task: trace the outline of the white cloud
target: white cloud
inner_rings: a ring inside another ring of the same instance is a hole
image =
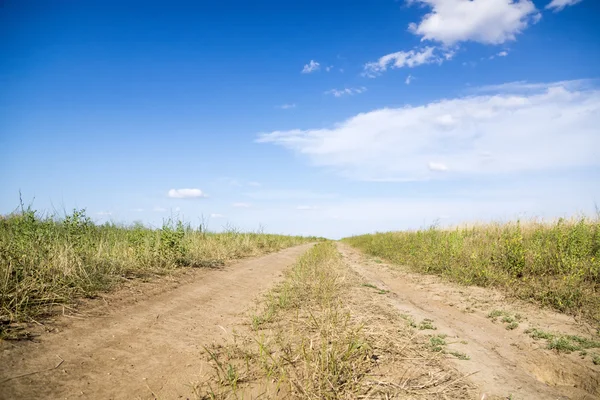
[[[96,213],[97,215],[102,216],[111,216],[112,214],[112,212],[104,211],[100,211]]]
[[[284,109],[291,109],[296,108],[296,104],[294,103],[290,103],[292,104],[284,104],[278,107],[278,108],[286,110]]]
[[[508,52],[506,51],[502,51],[498,53],[497,56],[502,57],[506,57],[508,54]]]
[[[552,9],[554,12],[558,12],[564,9],[565,7],[574,5],[581,2],[583,0],[553,0],[544,8],[548,9]]]
[[[448,171],[448,167],[444,164],[443,163],[429,162],[428,165],[429,170],[434,171],[441,172]]]
[[[361,87],[357,88],[348,88],[337,90],[339,89],[332,89],[325,92],[323,93],[326,94],[330,94],[336,97],[342,97],[342,96],[358,94],[365,92],[367,89],[364,87]]]
[[[302,211],[314,210],[318,208],[314,206],[302,205],[301,205],[296,207],[297,210],[304,210]]]
[[[446,45],[452,45],[466,41],[472,41],[487,44],[499,44],[515,39],[517,34],[521,33],[530,23],[535,23],[541,16],[531,0],[409,0],[409,4],[418,3],[430,7],[431,11],[424,16],[419,23],[409,23],[409,31],[421,37],[425,40],[440,42]]]
[[[182,189],[173,189],[169,190],[168,195],[168,197],[173,198],[195,198],[208,197],[199,189],[193,189],[186,188]]]
[[[325,67],[326,72],[329,72],[335,67],[332,65],[328,66]]]
[[[302,73],[311,73],[320,69],[320,63],[316,62],[313,60],[312,59],[309,63],[304,66],[301,72]]]
[[[251,204],[242,202],[237,202],[232,204],[232,206],[236,208],[250,208],[251,206]]]
[[[157,206],[153,208],[154,213],[155,212],[162,213],[168,211],[164,208],[159,206]]]
[[[426,47],[419,50],[401,51],[385,55],[381,57],[376,61],[365,64],[362,75],[368,77],[373,78],[386,71],[388,67],[395,68],[400,68],[407,67],[412,68],[417,66],[436,62],[441,63],[444,59],[435,54],[435,47]]]
[[[410,85],[410,84],[414,78],[413,76],[409,74],[406,79],[405,82],[406,85]]]
[[[225,216],[221,214],[215,213],[211,213],[210,216],[210,218],[216,219],[217,218],[225,218]]]
[[[574,82],[532,84],[525,93],[500,91],[492,95],[477,95],[438,101],[421,106],[407,106],[400,108],[386,108],[356,115],[329,128],[281,131],[260,134],[257,142],[276,144],[307,157],[313,165],[332,168],[343,176],[361,180],[394,181],[432,179],[441,175],[429,169],[431,162],[450,167],[447,176],[482,175],[600,165],[596,149],[600,148],[600,137],[596,128],[600,125],[600,90],[579,88]],[[529,85],[523,82],[506,86],[520,87]]]

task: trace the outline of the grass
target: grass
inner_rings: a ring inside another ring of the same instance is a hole
[[[256,312],[249,317],[249,333],[236,335],[225,346],[215,345],[207,349],[207,358],[213,366],[213,372],[194,387],[198,399],[284,398],[317,399],[392,398],[440,398],[445,395],[466,398],[472,397],[473,388],[462,380],[460,374],[444,365],[438,353],[424,352],[429,346],[413,327],[400,323],[413,318],[399,314],[395,308],[381,301],[369,291],[356,289],[362,286],[379,291],[377,287],[365,282],[345,265],[333,242],[324,242],[312,248],[287,272],[285,281],[267,294]],[[391,371],[384,377],[381,371]]]
[[[209,352],[220,386],[220,391],[208,386],[209,382],[199,385],[196,391],[199,398],[238,398],[236,386],[241,378],[233,380],[228,377],[227,370],[241,371],[241,377],[263,377],[264,385],[280,396],[319,399],[343,398],[344,394],[357,393],[361,381],[370,367],[372,350],[366,341],[360,325],[353,323],[348,312],[344,309],[339,295],[344,281],[334,266],[342,261],[333,243],[328,242],[317,245],[301,257],[289,273],[285,282],[266,298],[261,311],[252,317],[252,327],[255,333],[249,345],[236,348],[233,355],[221,352],[222,361],[218,359],[213,351]],[[237,361],[241,368],[234,366]]]
[[[590,339],[575,335],[569,335],[565,334],[548,332],[536,328],[532,328],[525,331],[529,336],[536,340],[546,340],[546,347],[549,349],[555,350],[560,353],[569,353],[579,351],[581,356],[584,357],[588,354],[587,350],[592,349],[600,349],[600,341]],[[592,355],[592,362],[597,365],[600,363],[600,357],[594,353]]]
[[[70,214],[60,218],[53,215],[45,215],[21,206],[21,211],[5,216],[0,216],[0,335],[11,322],[25,321],[48,312],[55,305],[69,303],[81,296],[93,296],[101,291],[105,291],[126,279],[145,278],[158,274],[165,274],[178,268],[193,267],[211,267],[223,265],[226,261],[270,252],[316,239],[255,233],[241,233],[233,230],[223,233],[210,233],[201,228],[194,229],[180,221],[167,219],[160,229],[150,229],[140,224],[121,226],[110,223],[97,225],[86,215],[85,210],[75,210]]]
[[[440,275],[448,279],[462,284],[501,288],[508,294],[522,299],[531,300],[565,313],[582,316],[600,326],[600,216],[595,218],[561,219],[552,223],[544,223],[535,221],[480,225],[467,228],[445,229],[432,228],[418,231],[381,233],[351,237],[343,240],[372,256],[384,259],[394,264],[407,266],[417,272]]]
[[[519,324],[523,317],[519,314],[512,314],[506,311],[500,310],[493,310],[488,314],[488,318],[492,319],[492,322],[496,322],[499,317],[502,317],[500,322],[508,324],[506,326],[506,330],[513,330],[517,328]]]

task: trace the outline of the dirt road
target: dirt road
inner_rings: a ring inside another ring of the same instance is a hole
[[[392,303],[400,313],[409,315],[416,321],[431,320],[437,334],[446,334],[452,350],[466,354],[470,360],[454,359],[455,366],[481,389],[481,396],[486,398],[519,399],[600,399],[600,367],[593,365],[590,359],[583,360],[575,354],[560,354],[546,349],[544,343],[535,341],[523,332],[531,326],[574,334],[586,334],[586,327],[567,316],[543,310],[531,305],[507,300],[499,293],[492,290],[480,288],[467,288],[443,282],[437,277],[415,274],[364,256],[356,250],[339,243],[339,249],[349,267],[357,272],[367,281],[380,289],[390,292],[380,297]],[[488,315],[490,311],[499,309],[521,313],[525,318],[515,330],[507,330],[505,324],[492,322]],[[423,330],[423,334],[431,333],[431,330]]]
[[[208,365],[201,345],[223,339],[242,319],[239,315],[251,306],[258,295],[278,281],[283,270],[312,245],[303,245],[258,258],[237,262],[222,269],[202,271],[193,281],[140,302],[100,316],[78,320],[58,333],[41,335],[38,342],[2,343],[0,360],[0,399],[69,399],[73,398],[96,399],[165,399],[188,398],[192,392],[190,386]]]

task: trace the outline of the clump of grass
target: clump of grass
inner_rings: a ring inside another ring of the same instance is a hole
[[[2,329],[13,322],[26,321],[49,311],[53,305],[72,302],[75,298],[83,296],[94,296],[97,292],[109,289],[116,283],[133,278],[147,278],[156,274],[165,274],[177,268],[188,267],[213,267],[222,265],[227,261],[243,257],[262,254],[316,239],[254,233],[241,233],[232,229],[223,233],[209,233],[202,226],[194,228],[184,222],[172,219],[165,220],[161,229],[152,229],[139,224],[123,226],[112,223],[96,225],[84,210],[76,210],[62,217],[40,213],[30,207],[21,206],[21,210],[0,218],[0,335],[6,332]]]
[[[454,356],[458,359],[463,360],[470,360],[470,356],[469,356],[465,353],[457,351],[451,351],[447,353],[450,354]]]
[[[432,228],[418,231],[381,233],[351,237],[343,240],[372,256],[379,257],[398,265],[406,265],[418,272],[440,275],[465,285],[491,286],[502,288],[506,293],[522,299],[533,300],[565,313],[582,315],[597,325],[600,321],[600,216],[594,218],[562,219],[552,223],[544,223],[535,221],[480,225],[467,228],[445,229]]]
[[[434,321],[430,319],[425,319],[419,324],[418,329],[421,330],[437,330],[437,329],[433,324]]]
[[[431,351],[436,352],[440,352],[444,351],[444,347],[447,344],[445,340],[446,336],[447,335],[442,334],[438,335],[431,336],[429,342]]]
[[[590,339],[575,335],[569,335],[557,333],[552,333],[535,328],[532,328],[525,331],[531,337],[536,340],[540,340],[541,339],[546,341],[548,349],[556,350],[558,352],[569,353],[579,351],[581,356],[584,357],[587,355],[587,350],[592,349],[600,348],[600,341]],[[594,355],[591,360],[594,361]]]
[[[363,283],[362,286],[374,289],[376,290],[378,294],[385,294],[389,293],[389,290],[385,290],[381,289],[376,286],[372,284],[367,283]]]

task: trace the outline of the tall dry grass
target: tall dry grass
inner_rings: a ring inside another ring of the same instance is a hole
[[[441,275],[453,281],[468,285],[500,287],[510,294],[522,299],[533,300],[563,312],[580,315],[600,325],[600,218],[563,219],[550,223],[532,221],[501,224],[497,223],[447,230],[433,228],[410,232],[392,232],[358,236],[343,239],[349,244],[371,255],[383,258],[396,264],[405,265],[418,272]]]
[[[223,233],[209,233],[200,228],[194,229],[180,221],[166,220],[161,229],[151,229],[141,225],[123,226],[113,224],[95,225],[82,209],[64,217],[45,216],[29,208],[20,211],[0,218],[0,329],[9,322],[22,321],[48,311],[49,307],[58,303],[67,303],[79,296],[89,296],[109,288],[123,279],[166,273],[180,267],[203,267],[220,265],[229,260],[270,252],[316,239],[256,233],[243,233],[233,230]]]

